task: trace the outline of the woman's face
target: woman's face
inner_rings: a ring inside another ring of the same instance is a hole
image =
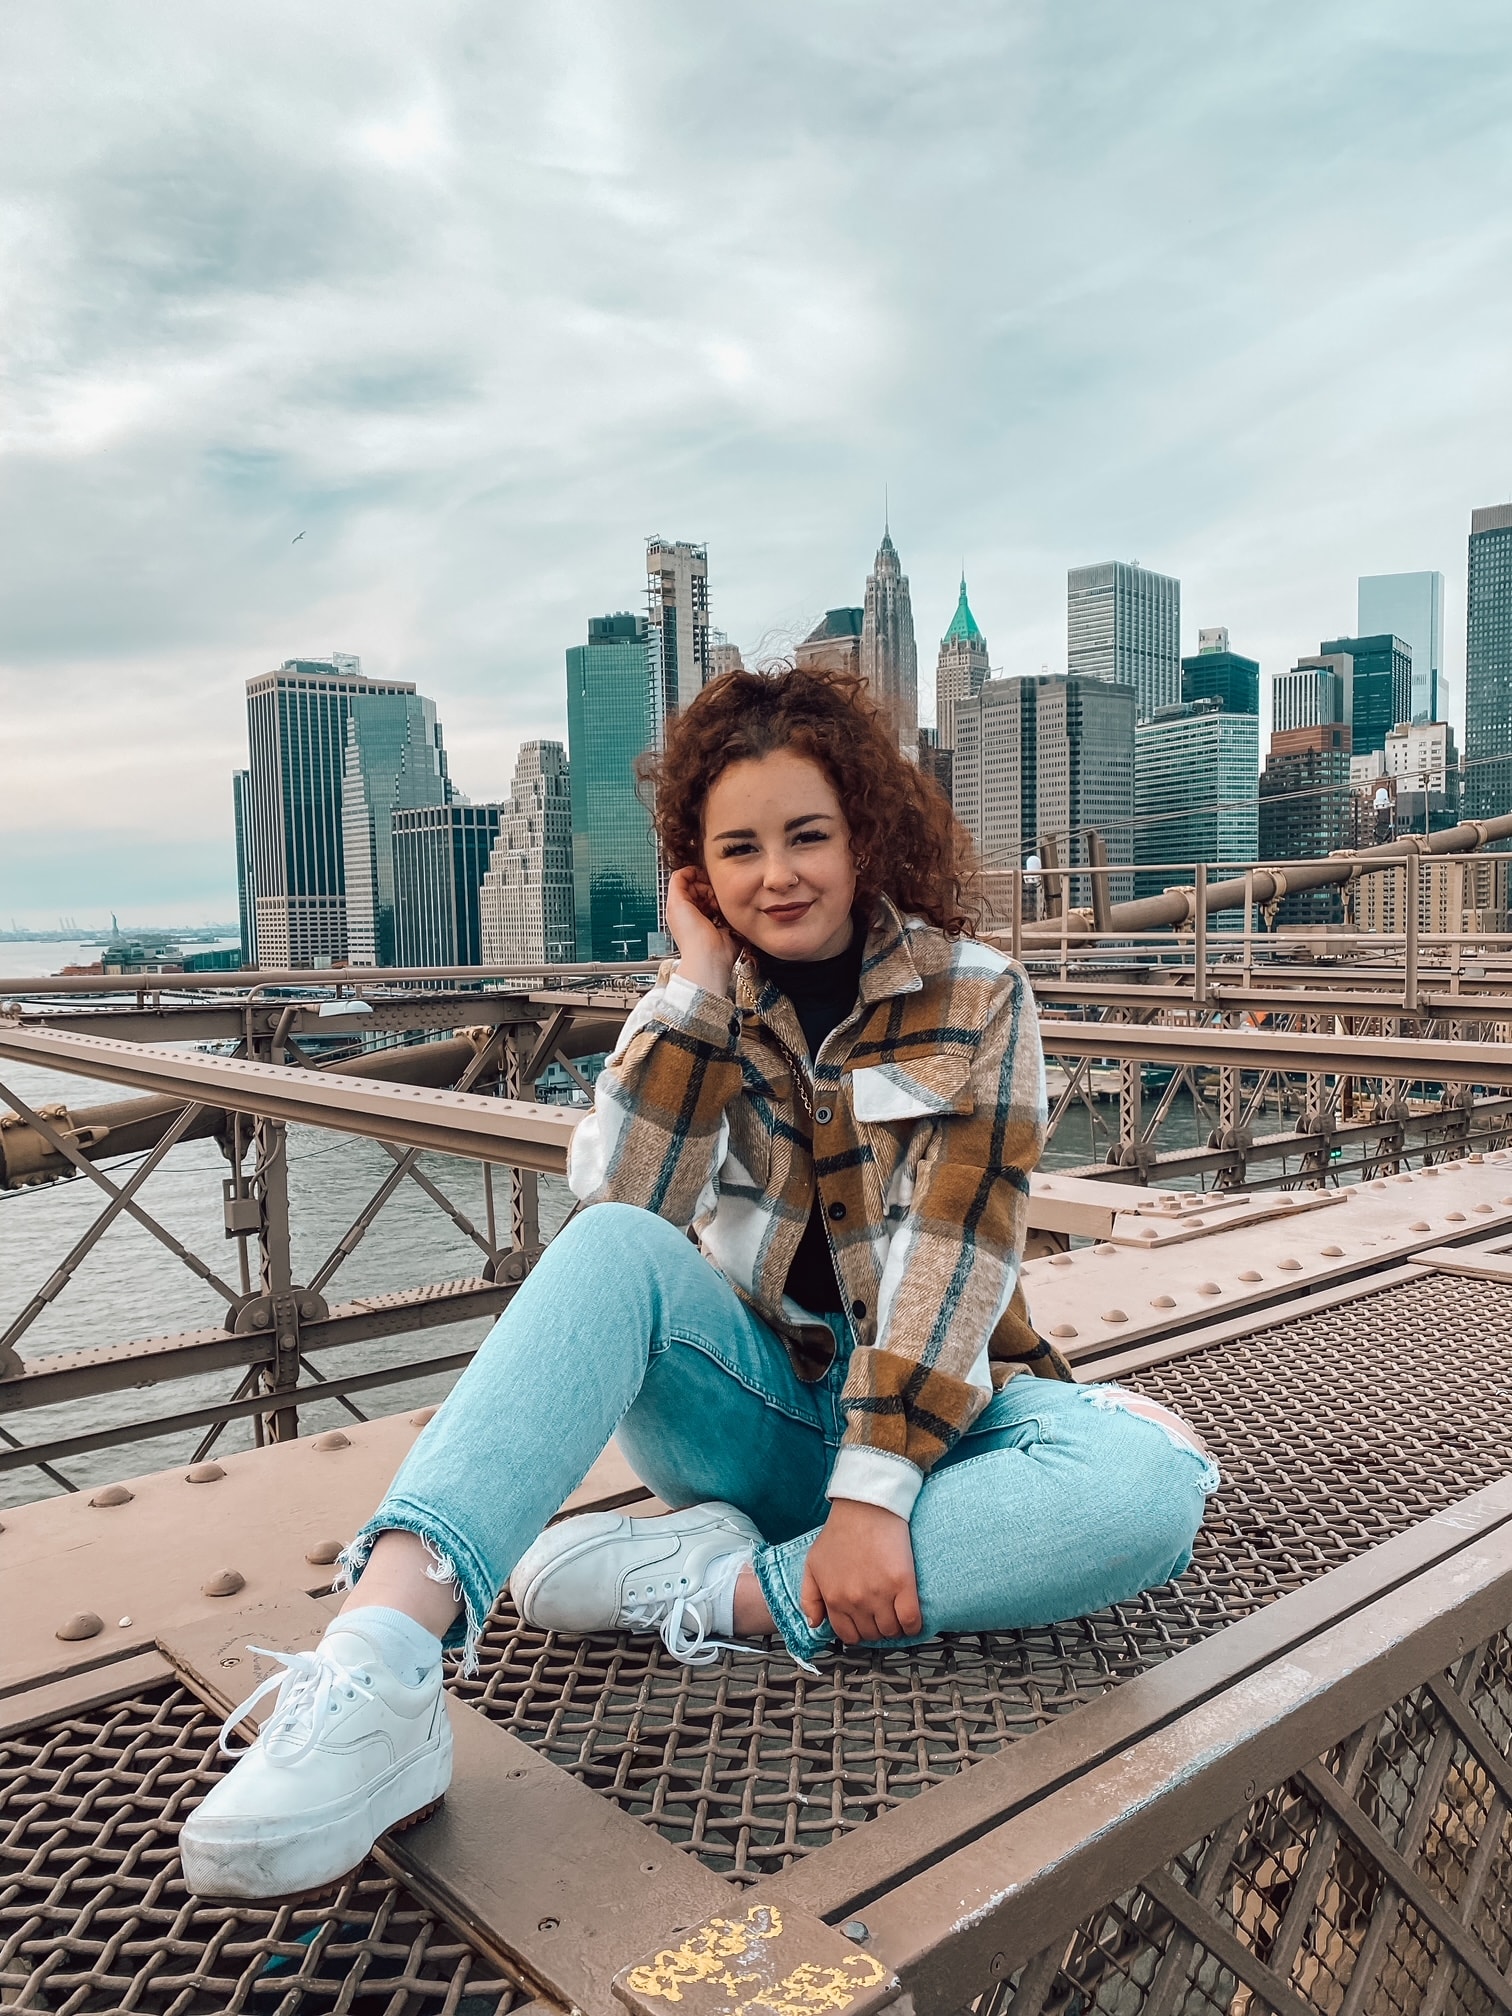
[[[842,952],[850,942],[856,879],[848,825],[829,777],[815,761],[790,749],[729,765],[711,788],[704,809],[704,872],[724,922],[751,945],[775,956],[797,960],[819,960]]]

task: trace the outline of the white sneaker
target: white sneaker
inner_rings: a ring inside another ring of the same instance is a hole
[[[763,1537],[753,1523],[731,1505],[712,1502],[667,1515],[638,1519],[614,1512],[582,1514],[548,1528],[520,1561],[510,1579],[510,1591],[523,1620],[534,1628],[582,1634],[607,1631],[658,1632],[671,1655],[686,1664],[710,1664],[721,1649],[744,1650],[710,1637],[715,1628],[732,1629],[732,1622],[716,1620],[717,1607],[729,1618],[734,1579]]]
[[[290,1898],[328,1886],[357,1869],[381,1834],[424,1817],[443,1797],[452,1773],[452,1741],[440,1669],[415,1686],[397,1678],[356,1622],[341,1622],[312,1653],[273,1653],[285,1670],[270,1677],[228,1717],[221,1731],[221,1753],[232,1755],[226,1739],[260,1698],[276,1686],[279,1697],[256,1742],[185,1820],[179,1838],[187,1888],[203,1897]]]

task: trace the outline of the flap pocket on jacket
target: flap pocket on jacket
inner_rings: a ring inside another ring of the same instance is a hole
[[[854,1069],[851,1075],[852,1105],[857,1121],[869,1123],[905,1120],[937,1115],[970,1113],[975,1107],[969,1084],[972,1060],[966,1057],[941,1055],[913,1059],[906,1065],[892,1064]]]

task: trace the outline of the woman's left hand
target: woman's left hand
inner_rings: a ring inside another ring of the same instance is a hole
[[[824,1527],[808,1553],[799,1600],[807,1620],[816,1627],[826,1619],[845,1644],[917,1636],[923,1629],[908,1521],[883,1508],[857,1500],[835,1499]]]

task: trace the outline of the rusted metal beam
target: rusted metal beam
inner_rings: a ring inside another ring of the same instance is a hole
[[[293,1415],[302,1407],[355,1392],[402,1384],[460,1369],[474,1356],[474,1347],[433,1359],[404,1362],[377,1370],[280,1388],[275,1395],[265,1388],[255,1394],[176,1413],[121,1423],[35,1445],[0,1447],[0,1472],[52,1465],[104,1449],[268,1414],[277,1402]],[[267,1339],[267,1355],[253,1362],[272,1365],[272,1339]],[[297,1439],[297,1433],[273,1439],[286,1442]]]
[[[1081,1022],[1045,1017],[1039,1026],[1046,1055],[1059,1058],[1116,1057],[1151,1063],[1267,1070],[1338,1072],[1424,1083],[1464,1082],[1512,1090],[1512,1044],[1393,1038],[1327,1033],[1244,1031],[1194,1026]]]
[[[219,1327],[25,1360],[19,1374],[0,1382],[0,1412],[16,1412],[270,1361],[274,1341],[268,1332],[235,1333]],[[513,1283],[472,1278],[369,1297],[333,1306],[326,1316],[302,1324],[301,1346],[310,1353],[497,1315],[513,1294]]]
[[[865,1908],[871,1950],[899,1973],[923,2016],[943,2016],[966,2005],[986,1982],[1001,1978],[1264,1791],[1282,1782],[1505,1625],[1512,1603],[1512,1530],[1505,1524],[1475,1533],[1473,1544],[1277,1657],[1103,1761],[873,1899]],[[1508,2007],[1508,1986],[1467,1941],[1460,1955],[1499,2006]],[[1434,1930],[1447,1937],[1450,1927],[1433,1918]]]
[[[613,2016],[613,1977],[654,1943],[744,1902],[731,1885],[581,1784],[533,1748],[455,1700],[450,1706],[457,1771],[440,1813],[418,1826],[382,1840],[377,1858],[485,1951],[518,1968],[542,1991],[585,2016]],[[308,1597],[292,1595],[275,1605],[170,1630],[159,1641],[164,1653],[196,1690],[224,1712],[240,1701],[261,1672],[247,1654],[248,1639],[298,1651],[317,1643],[329,1620],[325,1609]]]
[[[1477,1492],[1446,1513],[1423,1521],[1075,1710],[818,1849],[761,1890],[827,1919],[868,1911],[877,1899],[947,1861],[957,1851],[1000,1834],[1061,1787],[1116,1767],[1119,1757],[1244,1683],[1422,1578],[1444,1580],[1453,1561],[1499,1537],[1512,1548],[1512,1477]]]
[[[587,990],[634,992],[637,976],[657,971],[658,959],[624,965],[578,964],[525,966],[408,968],[347,967],[282,969],[256,968],[217,972],[50,975],[9,978],[0,983],[0,999],[31,995],[157,995],[188,991],[210,995],[258,993],[268,989],[343,990],[356,997],[404,986],[440,989],[447,983],[481,993],[506,985],[512,994],[568,985]]]
[[[132,1086],[154,1093],[176,1092],[210,1101],[227,1110],[372,1137],[467,1158],[520,1166],[559,1176],[565,1172],[567,1144],[581,1114],[550,1106],[402,1085],[381,1085],[365,1078],[189,1053],[162,1053],[126,1043],[71,1034],[0,1028],[0,1056]]]

